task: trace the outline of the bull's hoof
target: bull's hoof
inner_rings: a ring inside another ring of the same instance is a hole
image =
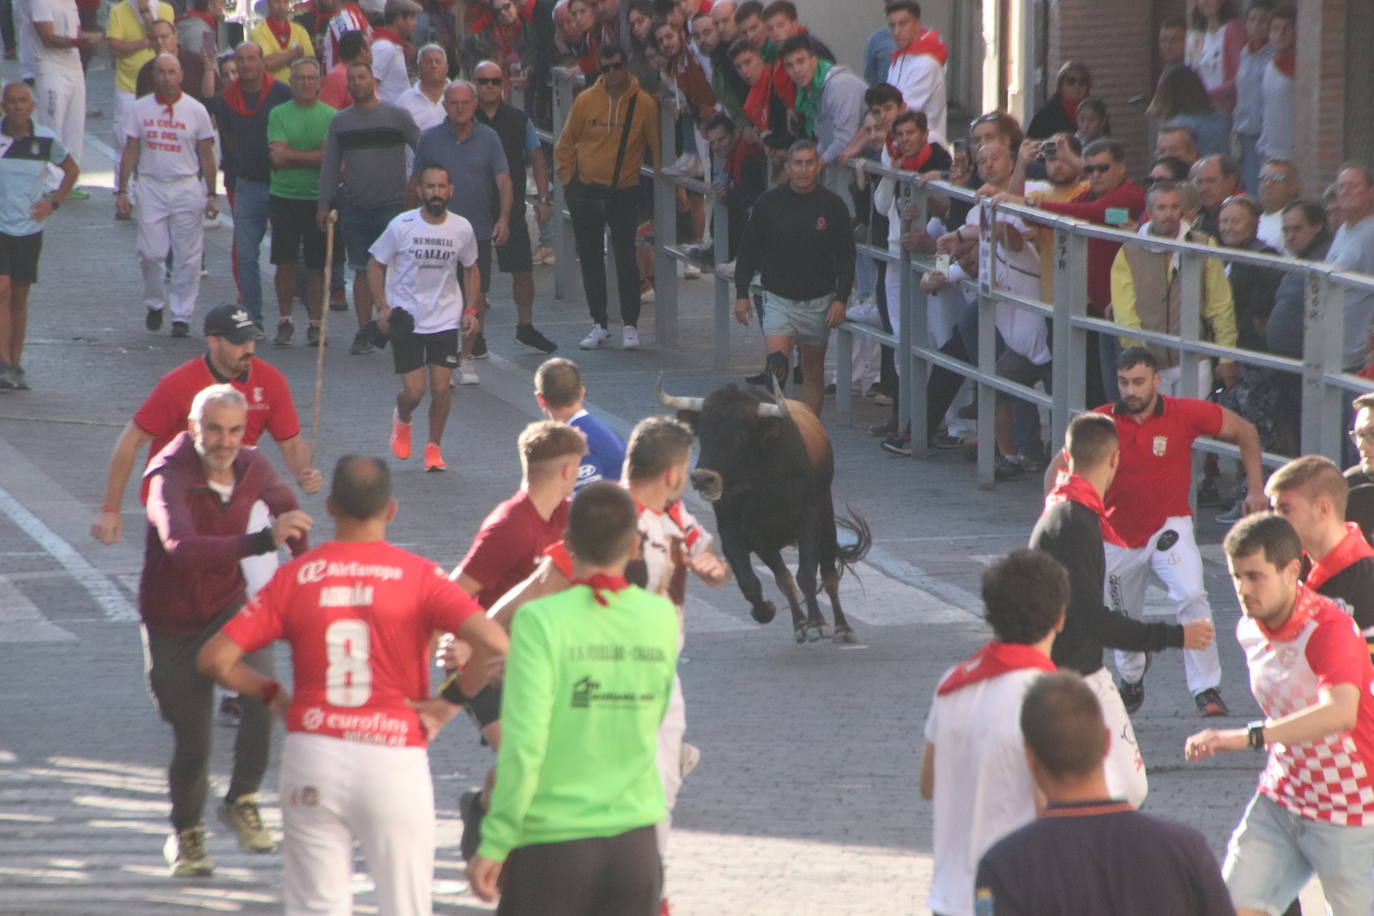
[[[851,628],[847,626],[836,627],[833,633],[832,638],[833,642],[840,644],[852,644],[857,642],[855,635]]]
[[[803,622],[794,625],[794,638],[797,644],[804,644],[808,641],[807,628],[807,624]]]
[[[758,624],[766,624],[770,622],[774,619],[776,612],[775,605],[769,601],[765,601],[761,604],[751,606],[751,616]]]
[[[824,623],[818,622],[813,622],[808,625],[808,642],[816,642],[820,641],[826,637],[826,627]]]

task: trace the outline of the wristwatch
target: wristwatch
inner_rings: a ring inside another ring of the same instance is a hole
[[[1266,744],[1263,732],[1266,725],[1265,720],[1256,720],[1249,723],[1247,727],[1248,737],[1248,745],[1252,750],[1259,751],[1265,750]]]

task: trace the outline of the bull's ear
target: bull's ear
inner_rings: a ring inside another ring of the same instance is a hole
[[[685,424],[695,433],[700,415],[700,411],[684,410],[679,410],[676,414],[677,419]]]

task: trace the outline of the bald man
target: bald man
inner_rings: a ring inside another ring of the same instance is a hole
[[[173,337],[187,337],[199,290],[204,218],[218,213],[215,185],[216,168],[213,152],[213,127],[205,106],[181,91],[183,73],[175,55],[163,53],[154,60],[154,92],[136,101],[128,119],[116,190],[116,210],[125,219],[136,202],[138,231],[137,249],[144,281],[145,327],[152,332],[161,329],[164,306],[171,303]],[[170,289],[165,279],[165,263],[169,250],[172,256]],[[132,202],[128,190],[135,171],[139,179]]]

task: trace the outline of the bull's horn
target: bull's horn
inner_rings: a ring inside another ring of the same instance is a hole
[[[671,409],[680,410],[701,411],[704,403],[704,398],[679,397],[670,395],[665,392],[662,382],[662,374],[659,375],[656,390],[657,398],[662,405]]]
[[[772,417],[785,418],[788,416],[785,404],[781,403],[771,404],[761,402],[757,406],[757,416],[762,417]]]
[[[789,413],[784,394],[775,375],[770,375],[770,379],[772,395],[776,403],[776,407],[779,412],[775,415],[785,418],[789,416]],[[760,412],[760,416],[766,415]]]

